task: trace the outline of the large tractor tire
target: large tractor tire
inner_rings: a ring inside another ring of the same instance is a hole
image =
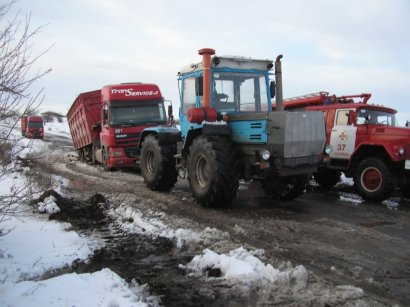
[[[176,168],[174,158],[173,156],[175,152],[175,146],[171,144],[160,144],[154,135],[148,135],[144,140],[141,152],[141,158],[140,169],[146,186],[152,190],[161,191],[168,191],[174,186],[177,181],[178,174]]]
[[[239,185],[239,165],[234,145],[228,138],[220,136],[200,136],[194,140],[190,147],[190,151],[188,159],[188,179],[193,196],[197,202],[206,207],[223,207],[228,205],[236,196]]]
[[[336,170],[325,170],[327,171],[323,171],[315,173],[314,174],[314,178],[317,183],[322,187],[327,189],[331,188],[337,184],[340,180],[341,174],[341,172]]]
[[[262,185],[267,195],[271,196],[273,199],[287,201],[292,200],[301,195],[302,195],[306,187],[306,185],[311,175],[298,175],[296,176],[291,176],[281,177],[269,178],[262,182]]]
[[[355,173],[354,180],[355,186],[359,194],[366,200],[381,201],[391,197],[396,188],[397,180],[394,170],[390,169],[383,160],[375,157],[370,157],[361,161],[358,165]]]

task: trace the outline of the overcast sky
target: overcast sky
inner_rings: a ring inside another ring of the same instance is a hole
[[[290,0],[286,1],[272,0],[209,0],[205,1],[193,0],[168,1],[164,0],[64,0],[18,0],[10,17],[20,8],[22,16],[31,12],[31,25],[35,27],[41,25],[46,26],[35,38],[35,50],[41,50],[55,44],[37,63],[44,68],[52,68],[52,72],[39,82],[38,86],[44,86],[46,97],[41,110],[53,110],[65,114],[77,95],[82,92],[98,89],[107,84],[134,81],[156,83],[160,86],[164,98],[173,100],[174,108],[179,106],[176,74],[182,66],[202,60],[196,51],[205,47],[215,48],[217,55],[239,55],[256,58],[275,59],[278,54],[283,54],[284,98],[321,91],[343,95],[372,92],[371,102],[392,107],[403,113],[410,113],[409,93],[410,83],[410,1],[402,0]]]

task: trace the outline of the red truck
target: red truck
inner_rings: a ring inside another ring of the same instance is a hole
[[[23,115],[21,118],[21,127],[22,135],[28,138],[38,138],[43,139],[44,135],[44,127],[43,118],[40,116],[31,116]]]
[[[106,171],[119,167],[135,166],[139,158],[139,144],[141,133],[146,127],[161,125],[166,123],[167,119],[164,106],[164,100],[158,86],[154,84],[132,83],[124,83],[113,85],[108,85],[99,90],[79,94],[67,113],[68,122],[74,146],[78,153],[81,160],[102,163]]]
[[[284,100],[284,108],[288,110],[302,109],[307,110],[319,110],[324,112],[326,127],[326,146],[321,165],[318,172],[314,174],[315,179],[322,187],[332,187],[338,182],[342,171],[349,177],[353,177],[355,186],[358,192],[364,199],[378,201],[387,199],[395,193],[396,188],[400,188],[406,197],[410,197],[410,129],[406,127],[398,127],[395,115],[397,111],[391,108],[367,103],[372,94],[341,96],[330,95],[326,91],[313,94],[292,98]]]

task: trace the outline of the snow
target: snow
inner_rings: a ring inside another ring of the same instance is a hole
[[[150,211],[143,213],[137,209],[122,203],[118,208],[111,210],[110,215],[116,220],[118,225],[124,230],[131,233],[137,233],[151,236],[152,237],[163,237],[174,241],[177,248],[181,248],[186,245],[203,243],[207,244],[216,240],[224,240],[229,238],[229,234],[213,228],[207,227],[201,231],[196,232],[192,230],[182,228],[174,229],[171,228],[162,221],[165,213],[154,212]]]
[[[136,283],[128,284],[120,277],[109,269],[105,269],[92,273],[79,274],[73,273],[62,274],[56,277],[46,278],[48,273],[69,267],[75,261],[87,261],[88,256],[93,252],[91,247],[97,245],[91,241],[96,238],[84,238],[74,231],[68,230],[72,225],[48,220],[48,214],[60,211],[52,195],[38,205],[38,210],[46,215],[34,214],[26,204],[16,203],[20,210],[17,216],[8,217],[1,222],[0,229],[4,235],[0,236],[0,306],[7,306],[153,306],[158,305],[159,299],[155,297],[147,297],[146,286],[141,286]],[[14,190],[27,184],[23,173],[29,171],[28,167],[22,168],[14,161],[3,169],[7,171],[6,175],[2,177],[0,188],[0,196],[8,195]],[[18,142],[14,149],[19,157],[24,158],[30,153],[42,151],[48,147],[42,140],[22,139],[17,127],[12,132],[11,138]],[[61,123],[46,123],[45,140],[49,133],[63,137],[69,137],[69,130],[66,120]],[[0,128],[3,132],[9,128],[3,123]]]
[[[51,196],[44,198],[44,202],[40,202],[36,205],[38,205],[38,211],[41,213],[50,213],[48,214],[56,213],[60,212],[60,208],[58,207],[56,203],[56,199],[52,196]]]
[[[273,286],[279,288],[285,288],[287,291],[292,283],[294,289],[298,290],[306,288],[308,280],[308,273],[305,267],[301,265],[289,270],[281,271],[275,268],[270,264],[265,264],[256,256],[262,256],[264,251],[260,250],[251,251],[241,247],[231,251],[227,254],[219,254],[209,249],[205,249],[202,255],[198,255],[193,258],[191,262],[186,265],[180,267],[191,271],[191,275],[202,275],[209,270],[220,269],[221,275],[219,278],[229,279],[249,286],[256,285],[259,287],[266,287]]]

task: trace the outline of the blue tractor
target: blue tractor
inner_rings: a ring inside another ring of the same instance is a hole
[[[187,177],[193,196],[198,203],[210,207],[218,207],[228,205],[236,196],[240,180],[259,180],[267,194],[278,200],[291,200],[302,194],[310,175],[316,171],[325,143],[325,128],[323,112],[309,111],[282,111],[281,55],[274,63],[270,60],[259,60],[242,57],[217,57],[213,49],[206,48],[198,51],[203,57],[202,62],[185,67],[178,73],[181,104],[179,114],[181,130],[171,127],[154,127],[145,129],[141,137],[140,167],[145,184],[152,190],[166,191],[173,187],[179,177]],[[277,111],[272,111],[272,99],[276,94]],[[274,67],[275,81],[270,81],[271,71]]]

